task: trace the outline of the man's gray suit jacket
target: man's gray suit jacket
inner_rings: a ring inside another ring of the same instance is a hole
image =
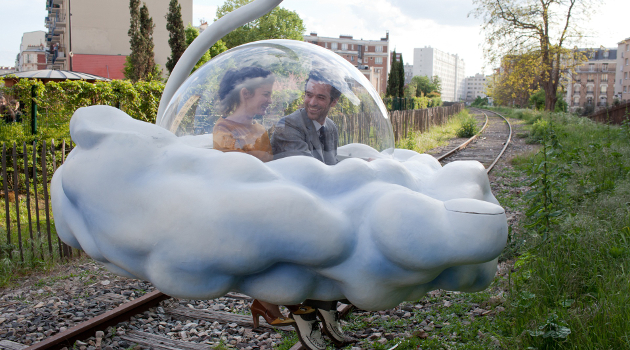
[[[275,159],[298,155],[314,157],[328,165],[333,165],[337,163],[338,132],[337,126],[331,119],[327,118],[324,125],[326,138],[323,147],[319,139],[319,134],[316,130],[312,120],[308,118],[306,112],[303,108],[281,119],[276,126],[271,139],[272,148]]]

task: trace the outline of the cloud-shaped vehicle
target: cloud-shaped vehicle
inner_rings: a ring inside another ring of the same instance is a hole
[[[83,251],[118,274],[149,280],[164,293],[182,298],[211,299],[233,290],[276,304],[297,304],[305,299],[336,300],[345,298],[365,310],[389,309],[404,300],[412,300],[433,289],[476,291],[487,287],[495,274],[497,257],[507,241],[506,215],[491,192],[485,169],[476,161],[454,162],[443,167],[431,156],[394,148],[393,136],[385,108],[369,80],[350,63],[327,50],[311,44],[282,40],[273,40],[242,45],[215,58],[174,89],[167,84],[156,125],[141,122],[112,107],[98,106],[77,109],[69,127],[76,146],[52,179],[51,196],[57,232],[64,242]],[[329,166],[312,157],[296,156],[265,162],[247,153],[213,150],[213,128],[220,119],[219,82],[228,70],[254,66],[273,72],[273,99],[254,120],[272,135],[277,121],[299,108],[304,97],[304,82],[311,70],[325,71],[331,84],[341,92],[341,98],[329,115],[339,129],[338,165]]]

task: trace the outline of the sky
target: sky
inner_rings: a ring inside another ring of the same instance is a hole
[[[348,34],[357,39],[380,39],[389,30],[391,47],[402,53],[405,63],[413,63],[413,49],[428,46],[453,54],[457,54],[464,59],[467,76],[483,72],[484,64],[481,46],[484,37],[480,32],[481,21],[468,14],[476,7],[471,0],[448,0],[436,1],[430,0],[331,0],[308,1],[300,0],[285,0],[280,6],[297,12],[303,20],[306,28],[306,33],[315,32],[320,36],[331,37]],[[19,50],[22,33],[31,31],[45,30],[44,21],[46,14],[44,0],[0,0],[0,66],[14,66],[15,58]],[[602,6],[594,6],[599,9],[588,23],[583,24],[589,34],[589,41],[583,46],[616,48],[618,42],[630,36],[630,30],[627,26],[627,14],[630,9],[630,0],[602,0]],[[198,25],[201,19],[206,19],[210,23],[214,20],[217,8],[225,0],[193,0],[193,24]],[[485,67],[486,74],[490,73],[490,67]]]

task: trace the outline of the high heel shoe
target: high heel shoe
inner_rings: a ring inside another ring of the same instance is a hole
[[[268,309],[267,309],[255,298],[250,308],[253,318],[254,328],[258,328],[259,324],[259,317],[262,316],[269,325],[274,326],[289,326],[295,324],[295,322],[292,318],[288,318],[281,316],[276,318],[270,314]]]

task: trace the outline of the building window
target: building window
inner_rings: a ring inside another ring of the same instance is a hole
[[[623,88],[623,92],[626,93],[627,91],[627,86],[624,86]]]
[[[609,56],[609,52],[608,51],[604,51],[603,53],[603,57],[606,58],[610,57]]]
[[[587,79],[588,82],[590,82],[594,81],[594,75],[592,74],[588,74]]]
[[[383,46],[375,46],[375,52],[383,52]]]
[[[628,78],[628,72],[624,72],[624,80],[627,80]]]
[[[575,92],[579,92],[580,90],[580,86],[579,84],[575,84],[574,86],[574,90]]]
[[[607,91],[607,87],[606,85],[602,85],[600,88],[600,93],[605,94]]]
[[[603,63],[602,66],[602,71],[608,71],[608,65],[607,63]]]
[[[337,50],[338,46],[339,45],[335,42],[333,42],[331,46],[331,47],[333,50]]]
[[[602,74],[601,77],[601,81],[603,82],[607,82],[608,80],[608,75],[606,74]]]
[[[382,61],[382,57],[376,57],[375,62],[377,64],[382,64],[383,60]]]
[[[626,58],[625,60],[625,64],[627,67],[628,63],[628,58]]]
[[[589,66],[589,71],[593,72],[595,69],[594,70],[595,66],[595,65],[594,63],[590,63]]]
[[[342,50],[348,50],[348,45],[345,43],[343,43],[342,46]]]
[[[351,61],[354,62],[354,56],[350,56]]]

